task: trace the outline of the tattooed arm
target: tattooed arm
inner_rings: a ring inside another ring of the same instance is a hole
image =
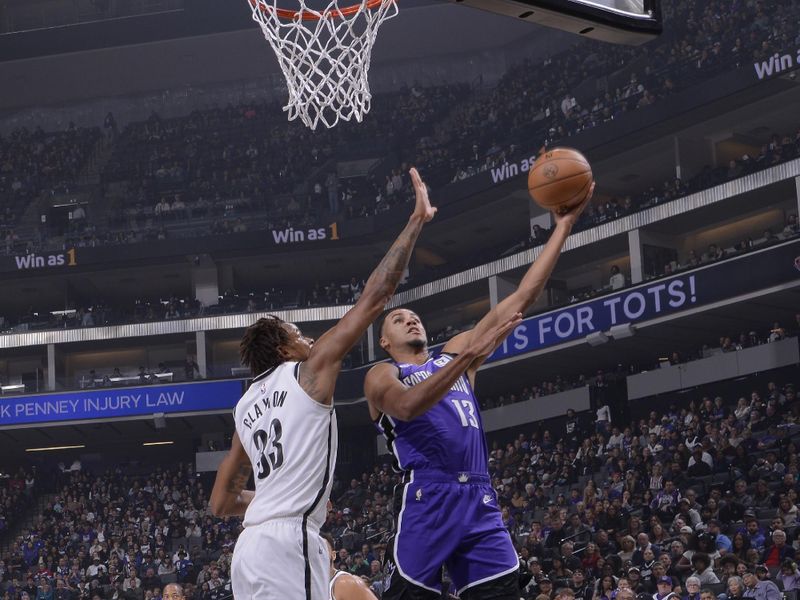
[[[416,170],[412,168],[410,172],[416,195],[415,209],[407,224],[376,269],[371,274],[359,299],[337,324],[320,337],[314,344],[309,358],[300,366],[299,383],[312,399],[324,404],[331,404],[336,378],[340,369],[342,360],[372,323],[381,313],[393,294],[407,266],[416,241],[424,224],[432,219],[437,209],[431,206],[425,185]]]
[[[219,466],[210,499],[210,510],[216,517],[233,516],[243,516],[254,496],[254,492],[244,489],[248,482],[252,473],[252,466],[237,434],[234,433],[231,449]]]

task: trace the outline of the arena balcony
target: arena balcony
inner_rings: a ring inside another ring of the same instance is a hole
[[[652,405],[654,393],[665,402],[687,388],[693,389],[789,368],[800,362],[797,270],[795,266],[800,240],[794,238],[705,264],[686,271],[528,317],[482,368],[478,378],[488,431],[498,431],[552,417],[568,406],[582,413],[597,408],[598,375],[610,382],[603,386],[605,401],[613,406],[641,410]],[[201,355],[183,358],[189,346],[189,337],[126,339],[50,345],[46,355],[70,383],[90,372],[89,387],[79,391],[8,397],[0,401],[6,436],[42,446],[19,446],[15,452],[32,447],[49,447],[47,439],[65,439],[64,444],[96,448],[120,443],[170,441],[185,449],[204,434],[217,445],[230,424],[230,409],[247,382],[237,378],[216,380],[209,370],[225,365],[225,353],[236,357],[237,334],[224,337],[208,336],[204,374]],[[361,399],[364,368],[344,370],[336,391],[340,425],[350,431],[342,443],[354,465],[364,458],[357,449],[372,427]],[[43,355],[33,349],[2,357],[10,364],[42,364]],[[161,359],[159,368],[146,367],[141,375],[124,367],[115,373],[112,364]],[[139,377],[136,387],[112,388],[116,378]],[[742,271],[751,274],[748,278],[736,277]],[[159,381],[172,377],[172,385]]]

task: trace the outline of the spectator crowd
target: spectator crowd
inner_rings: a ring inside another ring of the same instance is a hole
[[[50,240],[42,231],[21,235],[13,227],[23,208],[16,198],[30,198],[49,186],[54,193],[72,188],[100,136],[100,128],[69,130],[56,133],[20,129],[0,141],[0,229],[7,254],[59,245],[93,246],[253,230],[313,226],[336,219],[358,218],[382,212],[412,196],[404,174],[410,164],[417,165],[435,189],[519,158],[536,144],[548,145],[659,102],[726,69],[744,68],[793,46],[796,36],[790,16],[796,14],[797,0],[780,0],[767,6],[754,0],[738,3],[716,0],[700,4],[674,0],[663,3],[669,26],[663,36],[649,45],[646,64],[637,49],[584,41],[540,63],[527,57],[512,65],[496,85],[487,91],[459,84],[409,87],[375,97],[370,118],[360,125],[345,123],[333,130],[311,132],[298,123],[287,123],[278,104],[263,102],[196,110],[184,117],[164,118],[154,113],[145,121],[130,123],[118,133],[114,116],[106,114],[104,127],[113,150],[94,194],[99,210],[89,211],[62,237]],[[690,184],[672,180],[633,196],[595,204],[584,216],[584,226],[605,221],[797,156],[798,136],[784,135],[771,140],[756,156],[745,155],[725,167],[709,167]],[[332,164],[343,148],[380,148],[365,155],[384,156],[379,166],[364,174],[340,177]],[[594,79],[605,82],[606,91],[590,97],[579,84]]]
[[[794,382],[771,382],[760,389],[742,380],[740,399],[702,396],[624,421],[612,415],[596,420],[570,410],[563,418],[515,428],[493,441],[487,462],[504,520],[519,555],[523,598],[541,600],[665,599],[671,592],[684,599],[764,598],[777,600],[800,589],[800,575],[793,561],[800,546],[798,515],[800,412]],[[10,543],[0,555],[0,599],[160,599],[164,584],[182,582],[190,600],[222,600],[230,597],[230,559],[241,524],[238,519],[214,519],[207,510],[210,480],[196,475],[191,465],[121,465],[95,474],[77,464],[56,474],[55,494],[42,496],[38,513],[23,523],[10,522],[0,537]],[[388,536],[395,524],[391,498],[399,478],[381,458],[372,470],[348,481],[336,480],[325,528],[336,539],[336,568],[362,576],[379,598],[388,582],[382,561]],[[35,494],[34,477],[22,473],[11,488],[31,502]]]

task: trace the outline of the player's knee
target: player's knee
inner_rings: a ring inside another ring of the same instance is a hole
[[[517,572],[514,572],[475,586],[464,591],[460,596],[461,600],[519,600],[520,596],[519,581],[519,576]]]

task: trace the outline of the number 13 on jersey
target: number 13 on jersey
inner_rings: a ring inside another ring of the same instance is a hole
[[[450,399],[451,402],[455,408],[460,418],[463,427],[468,427],[470,426],[479,429],[479,425],[475,416],[475,408],[473,402],[468,399]]]

